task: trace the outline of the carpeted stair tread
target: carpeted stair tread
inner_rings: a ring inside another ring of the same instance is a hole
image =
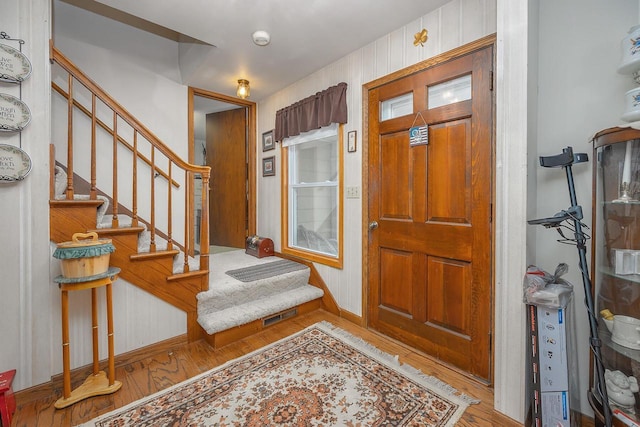
[[[224,310],[232,305],[241,305],[250,301],[262,299],[304,286],[309,285],[310,269],[305,266],[306,268],[299,270],[286,273],[276,276],[251,282],[243,282],[233,279],[234,283],[223,286],[222,284],[214,279],[210,280],[214,285],[208,291],[202,292],[197,295],[198,313],[203,314]]]
[[[210,289],[197,295],[198,315],[205,315],[217,311],[224,310],[233,305],[241,305],[248,302],[264,298],[309,284],[310,270],[307,266],[299,270],[287,272],[277,276],[249,282],[242,282],[226,274],[226,271],[267,264],[281,260],[281,258],[272,256],[263,258],[258,258],[245,254],[244,250],[238,250],[216,254],[210,257]]]
[[[208,334],[212,334],[229,329],[233,327],[243,325],[251,322],[280,312],[296,306],[322,297],[324,293],[321,289],[309,284],[302,286],[263,298],[247,302],[240,305],[234,305],[219,311],[203,314],[198,309],[198,322]]]

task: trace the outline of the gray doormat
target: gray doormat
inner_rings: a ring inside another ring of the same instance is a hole
[[[249,282],[272,277],[282,274],[300,270],[304,270],[308,266],[289,260],[280,260],[272,262],[254,266],[233,270],[226,271],[225,274],[243,282]]]

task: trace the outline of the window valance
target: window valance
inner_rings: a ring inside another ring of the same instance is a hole
[[[301,133],[327,126],[333,123],[347,123],[347,113],[346,94],[347,84],[342,82],[295,103],[276,112],[275,135],[275,141],[282,141],[288,137],[298,135]]]

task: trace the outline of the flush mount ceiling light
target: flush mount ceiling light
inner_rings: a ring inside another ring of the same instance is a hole
[[[270,43],[270,35],[267,31],[261,30],[257,30],[252,34],[252,38],[255,44],[259,46],[264,46]]]
[[[250,90],[249,81],[245,79],[239,79],[238,81],[237,92],[237,96],[243,99],[247,98],[250,94]]]

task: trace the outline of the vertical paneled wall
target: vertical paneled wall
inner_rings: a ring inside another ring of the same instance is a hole
[[[356,130],[358,137],[356,153],[347,153],[346,144],[343,148],[345,157],[343,183],[345,187],[362,187],[362,155],[363,151],[362,130],[362,85],[368,82],[475,40],[496,31],[496,0],[453,0],[435,11],[421,17],[331,64],[268,98],[259,103],[258,134],[274,128],[276,111],[312,94],[343,81],[348,84],[347,101],[349,112],[348,122],[344,127],[344,140],[348,131]],[[318,269],[341,308],[358,316],[362,315],[362,264],[363,212],[362,199],[342,199],[344,206],[344,268],[340,270],[316,264]],[[281,250],[280,197],[281,171],[278,165],[276,177],[263,177],[258,172],[258,233],[273,238],[277,249]],[[427,28],[429,39],[424,46],[413,46],[414,34]],[[280,150],[276,150],[276,164],[281,165]]]
[[[20,85],[5,83],[0,84],[0,92],[21,98],[31,111],[31,122],[20,132],[3,132],[0,143],[22,148],[32,161],[31,172],[23,181],[0,184],[0,372],[11,369],[18,370],[12,387],[16,390],[48,380],[50,376],[49,343],[49,322],[50,306],[47,299],[49,285],[48,258],[48,190],[49,170],[48,145],[50,130],[48,39],[50,35],[50,2],[46,0],[3,0],[1,6],[0,29],[10,37],[23,40],[24,44],[19,46],[17,42],[3,40],[2,44],[21,50],[31,62],[33,73]]]

